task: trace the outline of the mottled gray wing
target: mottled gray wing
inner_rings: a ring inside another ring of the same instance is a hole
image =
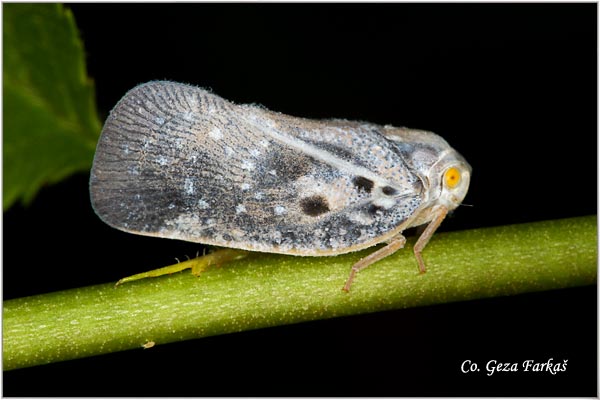
[[[92,204],[97,214],[109,225],[128,232],[258,251],[308,255],[337,254],[364,248],[388,239],[401,231],[420,204],[423,185],[381,133],[381,126],[345,121],[315,121],[290,117],[253,106],[233,104],[202,89],[172,82],[149,82],[129,91],[112,111],[104,126],[96,151],[90,182]]]

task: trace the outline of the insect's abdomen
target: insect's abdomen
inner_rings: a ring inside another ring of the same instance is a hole
[[[359,135],[363,141],[384,154],[379,165],[372,155],[360,154],[365,148],[353,149],[346,139],[340,140],[330,134],[320,135],[325,128],[352,129],[352,123],[322,123],[283,116],[250,106],[237,106],[199,88],[170,82],[152,82],[134,88],[119,102],[105,123],[95,156],[90,183],[92,203],[97,214],[112,227],[131,232],[252,250],[307,255],[336,254],[370,246],[389,238],[420,205],[420,182],[403,167],[402,160],[387,150],[387,141],[376,132],[376,124]],[[383,206],[373,200],[375,195],[384,196],[372,177],[365,177],[363,171],[384,177],[383,170],[403,185],[406,194]],[[358,152],[356,164],[352,163],[352,152]]]

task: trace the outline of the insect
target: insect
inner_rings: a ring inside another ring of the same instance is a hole
[[[426,270],[421,252],[447,214],[461,203],[469,187],[471,167],[445,140],[431,132],[345,120],[313,120],[289,116],[252,105],[237,105],[205,90],[189,85],[165,81],[152,81],[133,88],[117,104],[106,121],[97,148],[91,173],[90,190],[92,205],[99,217],[113,227],[130,233],[195,242],[237,249],[304,256],[330,256],[361,250],[383,242],[388,244],[353,265],[343,290],[348,291],[357,272],[402,248],[406,242],[402,232],[410,227],[428,224],[413,248],[420,271]]]

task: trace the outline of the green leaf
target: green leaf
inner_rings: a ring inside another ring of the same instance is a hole
[[[597,277],[597,216],[568,219],[439,234],[435,235],[423,254],[428,264],[428,273],[419,274],[410,245],[359,273],[349,293],[341,291],[352,265],[374,249],[333,257],[298,257],[256,253],[250,257],[208,270],[197,277],[188,272],[127,283],[115,288],[114,283],[94,286],[5,301],[3,311],[3,368],[7,370],[143,347],[147,342],[158,344],[274,326],[355,314],[595,284]]]
[[[86,74],[83,47],[71,12],[58,4],[3,4],[4,43],[3,52],[4,70],[3,74],[4,156],[4,183],[3,210],[7,209],[16,201],[30,202],[43,185],[56,182],[75,172],[90,169],[101,126],[96,110],[93,84]]]

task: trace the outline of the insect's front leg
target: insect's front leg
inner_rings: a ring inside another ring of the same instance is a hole
[[[423,259],[421,255],[422,251],[429,241],[448,213],[448,208],[444,206],[439,206],[433,209],[433,218],[422,233],[414,246],[413,250],[419,267],[419,270],[421,274],[426,272],[426,267]]]
[[[366,257],[360,260],[355,264],[353,265],[348,279],[342,290],[346,292],[349,292],[352,283],[357,272],[386,257],[392,254],[405,246],[406,240],[402,234],[399,234],[391,239],[388,245],[372,253]]]

